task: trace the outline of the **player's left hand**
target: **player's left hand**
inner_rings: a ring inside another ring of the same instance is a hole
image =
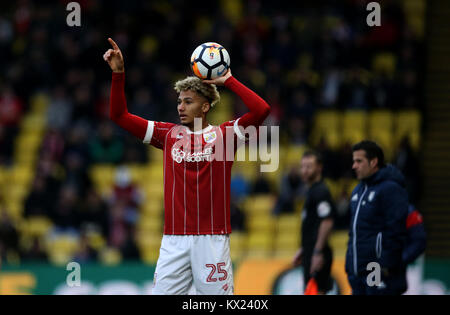
[[[320,271],[322,268],[324,263],[323,254],[321,253],[317,253],[312,256],[310,271],[310,274]]]
[[[231,71],[231,69],[228,69],[227,73],[224,75],[211,80],[204,80],[202,81],[209,84],[213,84],[217,86],[223,86],[226,80],[232,76]]]

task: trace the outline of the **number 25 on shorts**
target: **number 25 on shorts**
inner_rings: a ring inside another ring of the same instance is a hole
[[[212,269],[208,277],[207,278],[207,282],[216,282],[217,280],[222,281],[226,280],[228,276],[228,274],[226,270],[222,269],[222,267],[226,265],[224,262],[222,262],[217,264],[217,268],[216,267],[216,265],[212,264],[206,264],[206,268],[207,267]],[[216,272],[217,269],[217,272],[217,273],[222,274],[223,274],[223,277],[221,277],[218,279],[213,277]]]

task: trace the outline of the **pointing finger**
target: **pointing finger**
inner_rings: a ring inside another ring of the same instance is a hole
[[[114,50],[119,50],[119,48],[117,44],[110,38],[108,38],[109,43],[110,43]]]

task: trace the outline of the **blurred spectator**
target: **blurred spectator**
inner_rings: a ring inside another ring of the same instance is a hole
[[[295,210],[296,202],[301,198],[305,196],[305,187],[301,179],[300,172],[300,166],[297,164],[290,166],[288,173],[283,175],[281,182],[280,192],[273,211],[274,215],[279,215],[283,213],[293,213]]]
[[[250,184],[246,178],[239,172],[235,172],[237,173],[234,173],[231,179],[230,185],[230,189],[232,197],[231,199],[241,200],[246,197],[247,197],[250,191]]]
[[[413,204],[417,202],[418,194],[420,190],[420,186],[419,160],[416,154],[412,148],[409,139],[406,135],[401,141],[397,151],[394,158],[394,165],[397,166],[402,173],[405,177],[406,187],[410,200]]]
[[[8,261],[11,255],[19,256],[20,251],[19,246],[19,233],[11,219],[6,209],[0,205],[0,263],[2,259]]]
[[[75,188],[80,197],[83,198],[91,186],[91,181],[89,175],[87,171],[87,166],[86,162],[80,154],[76,152],[68,152],[65,157],[64,164],[65,173],[63,180],[65,185],[69,185]]]
[[[0,162],[8,163],[9,165],[13,150],[13,141],[18,131],[18,125],[22,116],[23,110],[23,106],[22,102],[14,93],[12,87],[7,85],[3,86],[0,85],[0,143],[2,147],[0,150]]]
[[[98,255],[97,251],[89,244],[88,235],[84,232],[80,235],[79,246],[72,259],[74,261],[80,263],[84,263],[91,262],[96,260]]]
[[[48,107],[47,114],[47,126],[52,129],[63,131],[70,126],[72,110],[73,110],[72,104],[70,100],[66,94],[65,87],[59,84],[53,91],[51,99]]]
[[[271,194],[271,189],[270,184],[265,175],[264,174],[266,173],[258,172],[255,181],[253,182],[252,191],[251,189],[252,194]]]
[[[55,226],[54,233],[59,234],[63,234],[67,233],[69,234],[78,235],[80,200],[76,188],[68,185],[63,187],[62,187],[58,197],[54,205],[51,218]]]
[[[91,140],[90,145],[90,155],[92,162],[97,163],[118,163],[122,160],[124,151],[123,142],[119,139],[114,136],[114,129],[111,123],[105,121],[100,124],[98,130],[98,135]]]
[[[56,162],[61,161],[64,150],[64,144],[65,146],[63,135],[56,129],[49,128],[42,142],[40,150],[46,154],[50,159]]]
[[[246,217],[244,213],[238,203],[237,203],[235,198],[231,198],[230,201],[230,215],[231,227],[233,231],[237,231],[244,232],[246,231]]]
[[[87,193],[87,195],[81,206],[80,213],[80,228],[85,229],[89,228],[98,231],[106,238],[108,237],[109,233],[109,217],[108,208],[107,204],[94,189],[91,188]]]
[[[116,172],[114,185],[112,194],[109,199],[109,204],[122,204],[126,209],[127,222],[135,223],[138,209],[142,202],[142,195],[138,187],[131,180],[131,176],[128,168],[124,167],[120,167]]]
[[[6,129],[4,126],[0,125],[0,165],[6,165],[10,164],[13,150],[13,138],[8,135],[7,134]]]
[[[51,214],[52,201],[52,197],[47,190],[46,181],[42,174],[35,177],[30,193],[26,198],[24,205],[24,217],[37,216],[45,216],[49,217]]]

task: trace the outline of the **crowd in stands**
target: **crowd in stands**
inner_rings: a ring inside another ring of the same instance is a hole
[[[209,41],[221,43],[230,52],[233,74],[268,101],[272,109],[267,125],[280,126],[281,140],[288,144],[307,144],[314,115],[317,109],[390,109],[421,108],[422,39],[409,27],[401,1],[386,1],[383,5],[382,26],[371,28],[366,25],[367,10],[364,1],[278,1],[268,3],[260,0],[207,1],[197,0],[193,6],[190,1],[78,1],[82,8],[81,27],[69,27],[66,23],[66,1],[38,1],[22,0],[0,4],[0,166],[8,169],[13,163],[14,141],[23,115],[28,111],[31,97],[39,91],[49,96],[46,133],[40,149],[32,186],[24,202],[24,216],[43,215],[49,217],[55,225],[54,233],[75,233],[81,236],[82,248],[77,259],[95,259],[96,255],[86,244],[82,233],[93,226],[103,234],[109,245],[118,248],[126,258],[138,258],[134,235],[140,202],[139,189],[133,186],[125,172],[118,173],[113,194],[104,198],[96,191],[89,176],[89,167],[97,163],[110,163],[116,165],[148,162],[147,147],[109,121],[110,70],[101,57],[108,48],[107,38],[112,37],[121,48],[125,59],[127,100],[130,112],[148,119],[177,122],[175,80],[190,74],[189,55],[198,44]],[[270,193],[280,197],[274,213],[280,213],[291,207],[289,197],[303,193],[304,187],[296,171],[285,169],[280,188],[275,192],[261,175],[254,184],[234,177],[235,201],[232,205],[232,221],[236,229],[245,229],[245,219],[237,201],[255,193]],[[326,178],[351,177],[351,149],[348,145],[335,152],[322,142],[317,148],[324,156]],[[418,168],[416,153],[404,142],[394,161],[415,183]],[[19,236],[0,201],[1,239],[5,246],[19,247]],[[37,243],[27,252],[20,253],[25,258],[41,258],[46,256]],[[379,54],[388,52],[396,58],[392,67],[377,64]],[[237,118],[247,110],[237,97],[233,102],[233,114]],[[346,209],[344,195],[340,202],[342,209]]]

